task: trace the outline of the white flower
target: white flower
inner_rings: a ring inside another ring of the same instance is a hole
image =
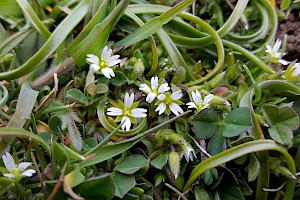
[[[35,173],[36,173],[36,171],[32,169],[26,169],[33,163],[29,162],[22,162],[18,164],[16,164],[13,158],[9,152],[6,152],[5,155],[2,156],[3,161],[6,168],[10,173],[3,173],[3,176],[10,178],[13,178],[19,181],[23,177],[25,176],[30,177]]]
[[[89,64],[91,64],[90,67],[90,71],[94,73],[103,74],[106,78],[111,79],[111,77],[115,77],[115,74],[112,68],[110,68],[120,63],[121,61],[121,60],[117,58],[121,57],[119,55],[115,55],[111,56],[112,52],[112,49],[109,49],[108,46],[105,46],[102,51],[101,58],[99,59],[96,55],[92,54],[88,54],[87,56],[88,58],[86,59]]]
[[[136,118],[142,118],[147,116],[146,111],[147,113],[147,110],[143,108],[137,108],[138,104],[138,102],[134,102],[134,93],[130,93],[132,94],[130,95],[127,93],[125,94],[124,103],[120,101],[118,103],[118,107],[111,107],[106,110],[109,111],[105,114],[112,116],[117,116],[116,121],[122,121],[120,122],[124,124],[121,127],[122,130],[130,131],[131,123],[136,123]]]
[[[194,149],[187,143],[186,143],[181,146],[183,150],[186,161],[189,162],[189,160],[193,161],[193,158],[197,156],[196,155]]]
[[[183,109],[178,105],[183,103],[179,100],[181,98],[182,94],[180,90],[171,94],[170,92],[164,93],[166,94],[161,94],[157,97],[158,101],[155,105],[158,105],[158,107],[154,110],[160,113],[157,113],[160,115],[166,111],[169,115],[170,110],[171,111],[177,116],[183,113]]]
[[[210,101],[214,98],[214,95],[210,94],[205,97],[203,101],[202,98],[202,97],[198,90],[192,92],[192,102],[187,103],[189,109],[190,108],[196,108],[197,110],[201,110],[206,108],[210,105]]]
[[[293,70],[292,75],[295,77],[300,75],[300,63],[295,63],[293,67],[292,68]]]
[[[283,59],[282,60],[283,53],[279,51],[281,46],[282,42],[281,40],[277,39],[273,47],[271,47],[271,46],[267,44],[266,47],[267,48],[265,52],[271,57],[271,62],[275,62],[276,63],[278,62],[282,64],[282,65],[286,65],[290,63],[290,62]]]
[[[151,84],[150,88],[147,84],[141,84],[139,88],[139,89],[147,94],[146,100],[149,104],[150,103],[160,94],[168,91],[170,88],[167,83],[159,84],[158,77],[156,76],[151,78]]]

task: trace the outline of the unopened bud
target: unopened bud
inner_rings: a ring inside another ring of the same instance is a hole
[[[179,156],[177,152],[171,151],[173,152],[169,153],[169,163],[170,169],[173,174],[175,178],[176,180],[179,174],[180,166],[180,160]]]

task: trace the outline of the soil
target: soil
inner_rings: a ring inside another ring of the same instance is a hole
[[[279,22],[279,26],[277,32],[276,38],[283,39],[285,34],[287,37],[287,42],[284,59],[291,61],[297,60],[298,63],[300,60],[300,17],[295,14],[297,12],[294,13],[292,12],[287,14],[287,19]]]

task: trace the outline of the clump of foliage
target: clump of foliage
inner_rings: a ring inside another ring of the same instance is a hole
[[[283,60],[285,41],[274,39],[278,24],[275,3],[264,0],[240,0],[226,1],[226,6],[222,0],[181,1],[107,0],[69,0],[64,1],[46,0],[2,0],[0,7],[0,152],[2,157],[0,165],[0,193],[3,199],[144,199],[291,199],[300,197],[298,170],[300,159],[299,137],[300,91],[300,62]],[[281,9],[293,8],[293,4],[286,0],[281,3]]]

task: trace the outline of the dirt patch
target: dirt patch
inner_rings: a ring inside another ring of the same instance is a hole
[[[289,12],[287,19],[279,22],[279,26],[277,32],[276,38],[283,39],[285,34],[286,36],[287,34],[287,38],[286,55],[283,57],[287,60],[291,61],[296,60],[300,61],[300,17],[296,14],[292,12],[290,14]]]

